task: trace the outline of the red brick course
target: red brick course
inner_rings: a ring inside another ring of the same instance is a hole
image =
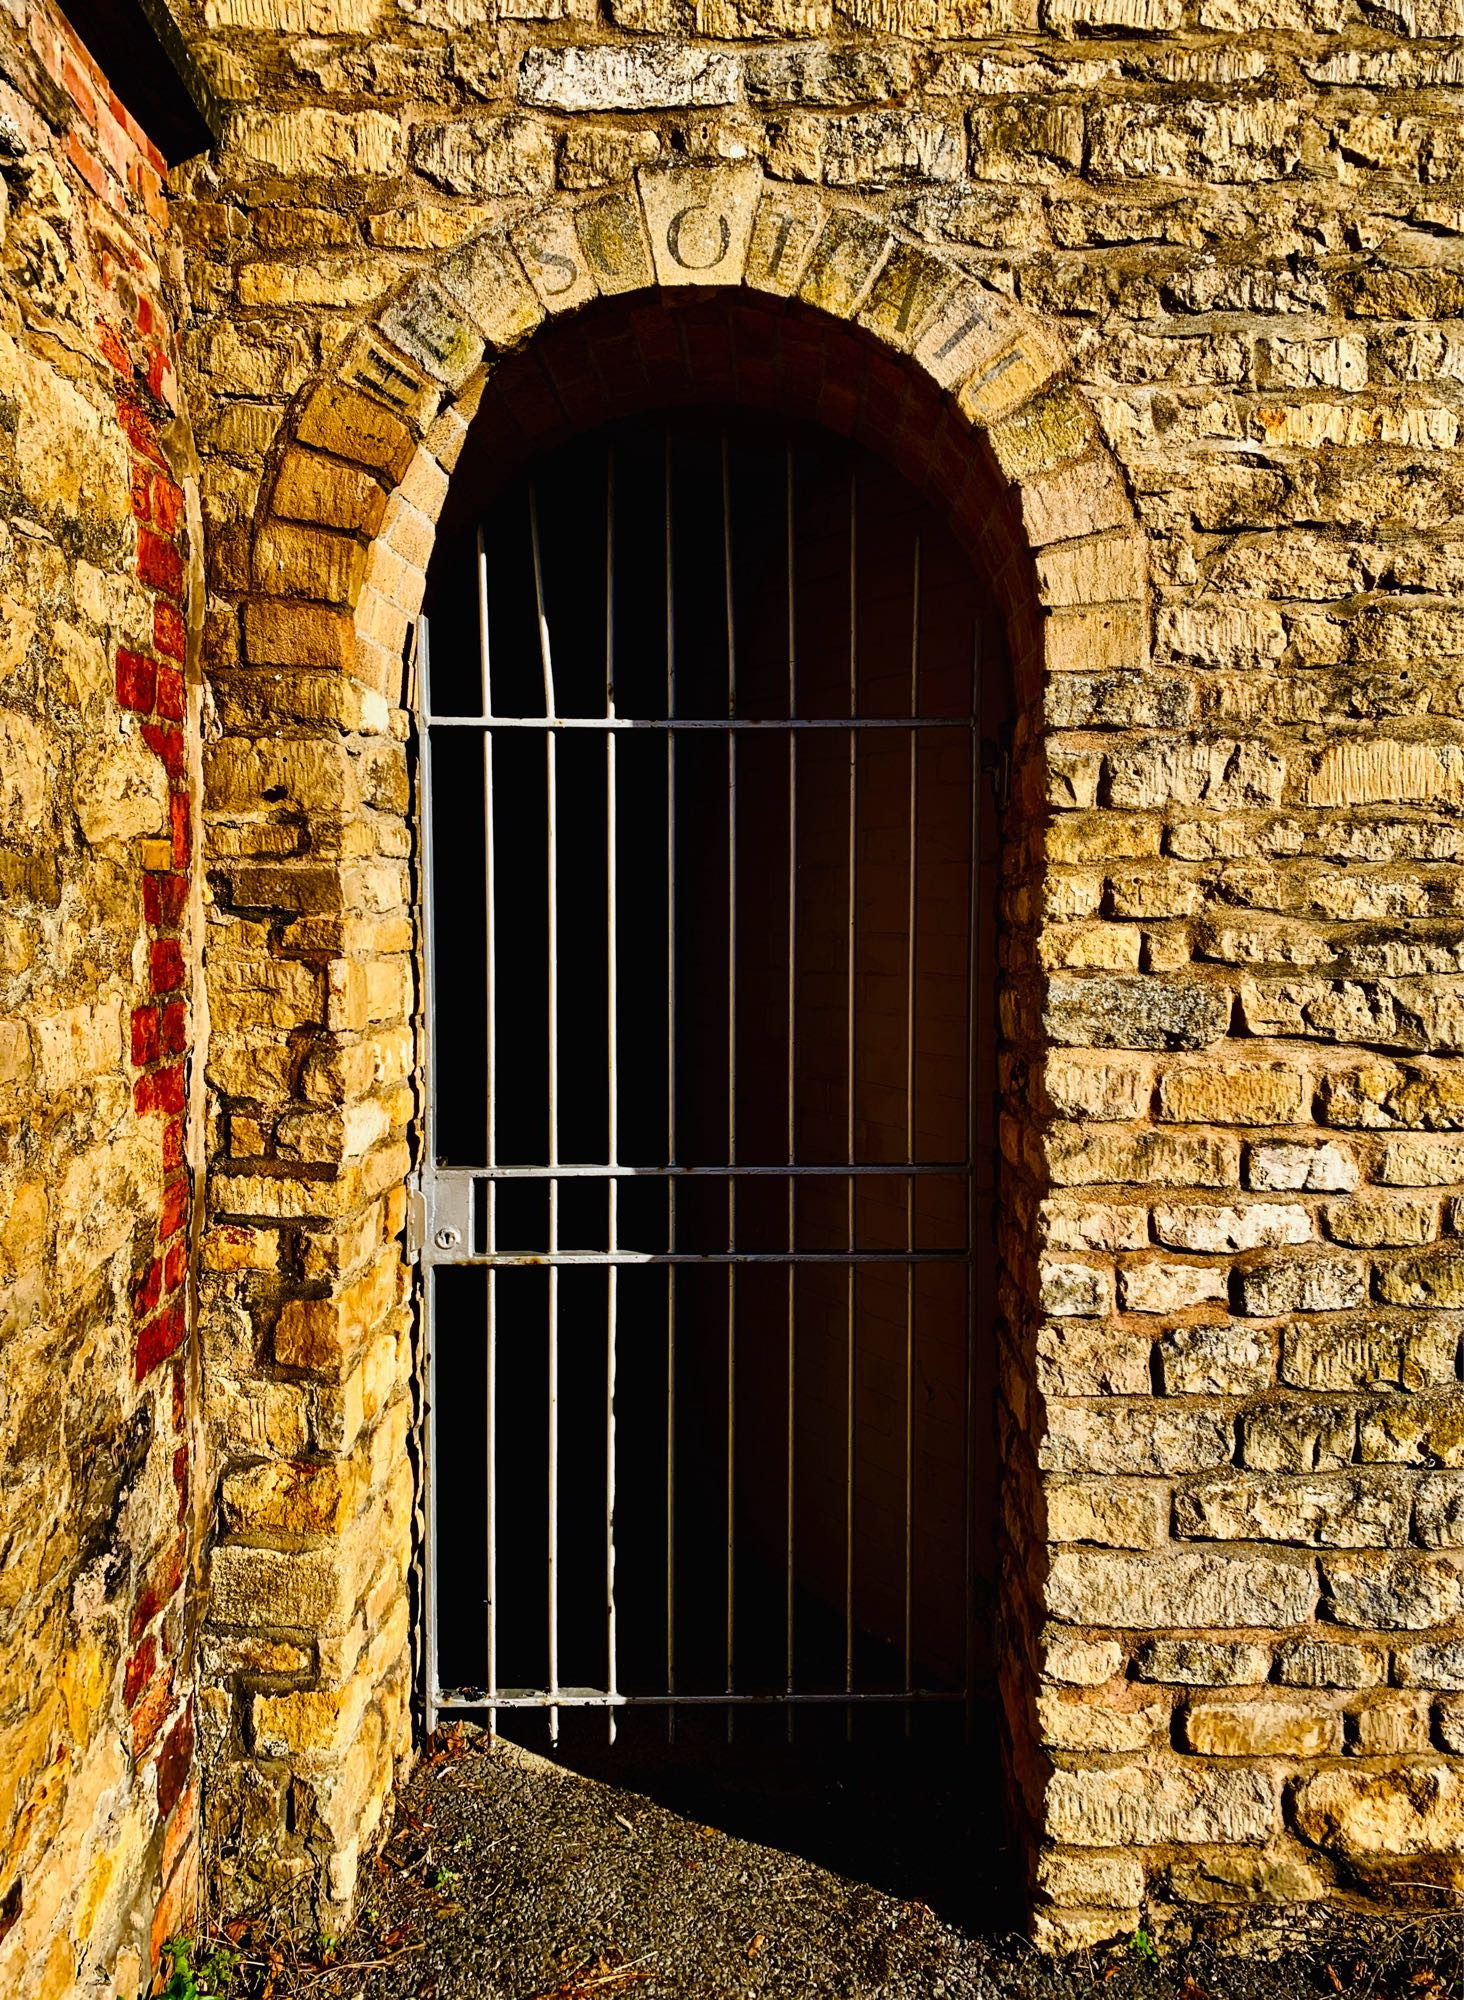
[[[153,1950],[190,1923],[197,1887],[197,1793],[191,1783],[195,1736],[191,1695],[172,1658],[189,1567],[191,1390],[186,1362],[191,1191],[184,1144],[191,1028],[186,936],[192,844],[186,717],[188,547],[183,488],[173,476],[162,436],[178,414],[170,316],[158,292],[158,243],[168,224],[162,155],[118,97],[71,27],[46,0],[29,8],[28,38],[44,69],[76,109],[59,149],[84,185],[75,191],[107,253],[101,262],[108,290],[93,329],[94,348],[110,375],[117,421],[131,448],[130,502],[137,526],[135,575],[152,595],[151,646],[118,646],[113,663],[117,705],[134,719],[168,777],[169,807],[165,839],[139,842],[150,999],[134,1007],[128,1024],[134,1110],[153,1127],[164,1179],[155,1243],[139,1243],[131,1296],[134,1378],[153,1397],[176,1498],[176,1531],[147,1558],[134,1586],[122,1690],[138,1764],[155,1761],[159,1826],[151,1924]]]

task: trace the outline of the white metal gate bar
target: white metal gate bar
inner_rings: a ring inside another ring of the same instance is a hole
[[[672,427],[666,427],[663,462],[664,714],[623,714],[616,686],[619,575],[615,446],[604,453],[603,712],[560,714],[538,483],[526,487],[527,532],[543,714],[495,712],[489,548],[480,528],[475,549],[479,714],[436,712],[425,618],[422,624],[419,711],[429,1064],[423,1240],[429,1433],[427,1497],[427,1712],[546,1710],[554,1733],[561,1707],[605,1709],[643,1706],[707,1708],[765,1706],[821,1705],[891,1704],[931,1702],[969,1702],[973,1685],[975,1554],[971,1526],[975,1475],[974,1252],[979,1230],[972,1034],[979,970],[979,747],[973,715],[921,714],[922,541],[914,534],[906,715],[861,712],[861,493],[849,476],[847,528],[847,714],[800,715],[795,450],[785,450],[786,716],[739,715],[737,580],[731,441],[724,431],[719,447],[725,713],[678,714],[677,500]],[[921,740],[962,728],[969,739],[965,1001],[965,1149],[961,1159],[917,1159]],[[726,1159],[710,1164],[678,1157],[678,744],[705,735],[725,741]],[[739,742],[768,733],[786,742],[786,1157],[771,1162],[739,1158]],[[922,1266],[964,1268],[964,1662],[959,1687],[917,1684],[916,1279]],[[800,838],[813,823],[800,811],[800,742],[842,731],[847,746],[843,1161],[798,1159]],[[623,1411],[617,1406],[622,1271],[665,1267],[664,1673],[661,1686],[622,1686],[615,1509]],[[678,1686],[678,1271],[726,1270],[721,1688]],[[500,912],[495,804],[498,756],[529,757],[535,734],[543,743],[545,895],[545,1158],[504,1162],[498,1151]],[[620,742],[633,732],[661,733],[665,742],[665,1158],[654,1164],[621,1159],[621,897]],[[800,1685],[797,1667],[798,1270],[844,1268],[842,1662],[838,1685]],[[892,730],[905,739],[903,1160],[858,1158],[861,742],[887,740]],[[561,1158],[560,910],[562,883],[559,746],[569,736],[604,736],[605,1160]],[[783,1267],[782,1687],[738,1684],[739,1271]],[[433,750],[476,730],[481,735],[485,1088],[482,1156],[474,1165],[446,1164],[437,1145],[443,1075],[435,1031],[444,975],[439,935],[451,902],[450,869],[434,834]],[[433,1415],[451,1389],[441,1356],[438,1273],[481,1269],[484,1297],[486,1582],[483,1685],[444,1686],[438,1663],[445,1518]],[[538,1687],[500,1684],[500,1434],[513,1415],[501,1403],[502,1273],[545,1272],[545,1682]],[[856,1672],[859,1271],[903,1269],[900,1576],[896,1685],[861,1686]],[[603,1686],[561,1680],[561,1272],[604,1271]],[[843,1246],[799,1246],[798,1185],[844,1180]],[[642,1180],[666,1184],[664,1248],[635,1248],[621,1241],[621,1187]],[[679,1242],[678,1186],[724,1183],[725,1245],[688,1247]],[[739,1186],[783,1180],[786,1247],[741,1245]],[[925,1179],[965,1184],[965,1230],[961,1242],[921,1244],[917,1187]],[[861,1246],[858,1189],[881,1182],[903,1185],[904,1244],[896,1249]],[[511,1184],[542,1185],[547,1201],[543,1247],[504,1241],[498,1192]],[[560,1189],[581,1182],[605,1187],[603,1248],[563,1241]]]

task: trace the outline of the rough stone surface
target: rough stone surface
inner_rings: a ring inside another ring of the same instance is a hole
[[[149,1985],[159,1938],[191,1923],[199,1869],[194,1563],[203,1491],[189,1294],[188,1074],[197,947],[189,906],[197,670],[187,615],[198,594],[195,456],[179,379],[162,160],[52,5],[35,1],[0,11],[0,931],[0,1464],[0,1992],[40,2000],[129,1998]]]
[[[206,1769],[226,1912],[288,1892],[338,1928],[408,1752],[413,1286],[400,1252],[417,1083],[406,649],[455,469],[666,398],[787,408],[877,448],[959,524],[997,607],[984,665],[1013,681],[1000,871],[999,1558],[1011,1796],[1040,1873],[1045,1941],[1090,1942],[1116,1906],[1057,1851],[1135,1849],[1155,1923],[1194,1903],[1309,1899],[1378,1859],[1378,1825],[1442,1854],[1461,1756],[1440,1710],[1428,1751],[1410,1749],[1422,1698],[1459,1693],[1464,1181],[1460,463],[1456,20],[1303,0],[1266,19],[1226,1],[614,0],[603,19],[570,0],[178,0],[179,29],[224,107],[221,142],[170,181],[40,0],[4,10],[0,363],[0,967],[8,1360],[7,1659],[40,1662],[5,1747],[0,1908],[20,1871],[22,1915],[0,1942],[0,1983],[63,1995],[89,1922],[87,1967],[147,1974],[144,1910],[188,1890],[192,1740]],[[211,1025],[196,1288],[185,1287],[186,992],[205,965]],[[185,922],[188,630],[208,676],[204,955]],[[1270,1745],[1258,1772],[1220,1746],[1219,1721],[1149,1737],[1152,1686],[1236,1689],[1200,1709]],[[1344,1741],[1384,1768],[1330,1768],[1331,1725],[1274,1736],[1268,1712],[1334,1714],[1291,1690],[1354,1689]],[[210,1522],[215,1597],[191,1712],[194,1517]],[[166,1828],[148,1815],[184,1772]]]

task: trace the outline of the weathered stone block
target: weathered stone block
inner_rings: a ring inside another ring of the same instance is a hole
[[[1413,1397],[1401,1402],[1384,1402],[1380,1408],[1363,1411],[1359,1424],[1359,1453],[1364,1461],[1456,1467],[1464,1463],[1464,1405],[1456,1391],[1437,1396]]]
[[[338,1548],[286,1552],[226,1543],[214,1550],[209,1567],[213,1622],[224,1626],[293,1628],[307,1632],[341,1630],[354,1604],[355,1576]]]
[[[1036,1378],[1043,1395],[1085,1396],[1114,1394],[1146,1396],[1151,1390],[1151,1343],[1145,1335],[1117,1331],[1105,1321],[1068,1318],[1040,1324],[1036,1344]]]
[[[1422,1326],[1383,1319],[1361,1317],[1338,1323],[1300,1324],[1283,1330],[1281,1376],[1287,1384],[1306,1389],[1371,1389],[1394,1387],[1410,1391],[1455,1380],[1459,1333],[1453,1319],[1431,1316]]]
[[[1464,1776],[1451,1764],[1406,1765],[1393,1771],[1329,1770],[1304,1779],[1292,1795],[1296,1830],[1312,1844],[1358,1858],[1435,1853],[1454,1855],[1464,1834]]]
[[[1060,1116],[1114,1121],[1139,1118],[1147,1106],[1152,1083],[1149,1067],[1133,1058],[1050,1054],[1043,1065],[1042,1078],[1047,1100]]]
[[[1095,1753],[1130,1752],[1152,1748],[1166,1740],[1170,1721],[1170,1699],[1135,1699],[1144,1691],[1127,1687],[1120,1694],[1108,1689],[1096,1700],[1074,1691],[1039,1693],[1037,1705],[1039,1735],[1044,1745],[1050,1749]]]
[[[1204,1687],[1261,1685],[1267,1680],[1271,1656],[1267,1647],[1254,1643],[1180,1639],[1155,1639],[1144,1642],[1136,1657],[1135,1670],[1143,1680]]]
[[[665,44],[648,46],[587,45],[530,49],[520,61],[519,94],[524,103],[569,112],[657,109],[731,104],[737,96],[739,77],[738,58],[724,52]]]
[[[1193,1325],[1166,1331],[1159,1348],[1159,1365],[1165,1395],[1234,1395],[1250,1393],[1267,1387],[1274,1377],[1276,1364],[1273,1338],[1266,1331],[1234,1322],[1221,1325]]]
[[[1228,1296],[1228,1273],[1225,1267],[1211,1264],[1181,1264],[1153,1261],[1125,1266],[1119,1274],[1119,1297],[1123,1311],[1168,1315],[1208,1304],[1224,1303]]]
[[[1357,1185],[1359,1174],[1356,1160],[1343,1148],[1329,1142],[1272,1142],[1252,1144],[1247,1153],[1247,1186],[1258,1191],[1349,1191]]]
[[[1358,1259],[1314,1253],[1308,1256],[1292,1253],[1283,1261],[1254,1266],[1237,1273],[1236,1296],[1238,1311],[1252,1316],[1271,1317],[1298,1312],[1336,1312],[1362,1305],[1367,1297],[1367,1266]]]
[[[1259,1853],[1252,1850],[1220,1851],[1192,1861],[1177,1860],[1166,1873],[1171,1892],[1188,1902],[1203,1904],[1271,1904],[1315,1901],[1327,1896],[1330,1877],[1299,1854],[1284,1848]]]
[[[1401,1306],[1457,1309],[1464,1305],[1464,1251],[1438,1250],[1423,1256],[1402,1258],[1378,1264],[1376,1279],[1377,1296],[1385,1302]]]
[[[1316,1607],[1317,1589],[1312,1561],[1279,1557],[1201,1553],[1180,1550],[1156,1557],[1093,1551],[1062,1551],[1053,1560],[1045,1592],[1048,1614],[1074,1623],[1135,1630],[1291,1626],[1309,1621]]]
[[[515,113],[424,125],[413,134],[412,162],[431,182],[453,194],[487,198],[498,196],[546,193],[553,184],[555,147],[552,132],[538,120]]]
[[[1208,1064],[1166,1069],[1159,1078],[1158,1116],[1173,1122],[1269,1125],[1296,1123],[1302,1114],[1303,1079],[1294,1067],[1254,1064]]]
[[[1406,1130],[1443,1131],[1464,1129],[1464,1083],[1451,1068],[1400,1064],[1377,1060],[1328,1073],[1320,1093],[1321,1114],[1330,1125],[1367,1129],[1402,1128]]]
[[[1232,998],[1227,988],[1199,981],[1140,975],[1130,978],[1075,977],[1060,975],[1050,978],[1043,1025],[1055,1041],[1069,1045],[1142,1049],[1197,1048],[1209,1045],[1226,1034]]]
[[[1088,1640],[1066,1632],[1059,1628],[1051,1628],[1043,1635],[1042,1670],[1047,1679],[1074,1686],[1097,1687],[1112,1679],[1122,1665],[1122,1649],[1115,1640]]]
[[[1391,1140],[1383,1147],[1377,1170],[1377,1179],[1386,1185],[1405,1187],[1451,1186],[1464,1182],[1464,1140],[1420,1136]]]
[[[232,121],[227,142],[250,161],[284,174],[358,175],[371,176],[399,172],[403,163],[404,133],[401,122],[389,113],[371,111],[347,112],[311,108],[281,112],[244,112]]]
[[[1198,1755],[1218,1757],[1278,1756],[1304,1759],[1340,1754],[1343,1740],[1342,1712],[1272,1696],[1266,1699],[1235,1702],[1190,1701],[1181,1711],[1180,1727],[1185,1747]]]
[[[1131,749],[1110,752],[1105,759],[1104,803],[1120,808],[1169,808],[1176,805],[1239,809],[1274,806],[1281,802],[1287,770],[1283,761],[1260,745],[1222,739],[1211,741],[1196,739],[1165,740],[1160,737]]]
[[[1159,1204],[1152,1212],[1154,1234],[1159,1242],[1175,1248],[1208,1253],[1236,1252],[1308,1242],[1314,1233],[1310,1212],[1303,1205],[1257,1202],[1238,1207],[1233,1205]]]
[[[1227,1137],[1182,1134],[1145,1129],[1113,1131],[1073,1123],[1049,1125],[1043,1136],[1046,1164],[1056,1186],[1081,1186],[1107,1183],[1210,1188],[1232,1188],[1239,1179],[1239,1146]]]
[[[229,1531],[247,1537],[271,1534],[308,1537],[337,1534],[351,1519],[359,1506],[367,1474],[367,1465],[358,1459],[316,1465],[306,1461],[276,1462],[232,1469],[224,1475],[220,1488],[221,1510]]]
[[[1144,1871],[1141,1863],[1132,1856],[1121,1854],[1060,1853],[1050,1848],[1044,1850],[1038,1864],[1037,1887],[1055,1902],[1072,1906],[1122,1909],[1137,1908],[1144,1894]]]
[[[1334,1620],[1344,1625],[1382,1630],[1421,1630],[1458,1618],[1464,1603],[1464,1578],[1459,1561],[1444,1557],[1356,1553],[1323,1558],[1323,1579]]]
[[[1407,1542],[1413,1497],[1409,1482],[1395,1474],[1357,1472],[1294,1478],[1267,1478],[1251,1473],[1197,1483],[1176,1494],[1175,1529],[1180,1535],[1224,1540],[1277,1541],[1306,1545],[1362,1548],[1403,1545]]]
[[[1358,1755],[1369,1757],[1396,1757],[1410,1755],[1430,1749],[1430,1720],[1432,1703],[1427,1695],[1381,1695],[1355,1709],[1353,1717],[1354,1742]]]
[[[1261,1771],[1210,1771],[1150,1763],[1098,1770],[1059,1770],[1051,1779],[1047,1796],[1049,1824],[1054,1839],[1070,1845],[1119,1848],[1160,1844],[1255,1843],[1266,1841],[1279,1827],[1279,1785],[1275,1778]]]
[[[1464,1481],[1456,1472],[1429,1475],[1417,1481],[1415,1531],[1417,1539],[1425,1548],[1464,1547]]]
[[[1439,1233],[1440,1220],[1438,1200],[1401,1198],[1360,1198],[1346,1203],[1327,1203],[1321,1212],[1327,1233],[1334,1241],[1360,1248],[1417,1245],[1435,1240]]]
[[[1353,1689],[1380,1685],[1386,1677],[1386,1660],[1383,1654],[1374,1649],[1325,1640],[1298,1639],[1285,1642],[1277,1652],[1277,1678],[1284,1685]]]
[[[1345,1465],[1353,1459],[1357,1417],[1351,1406],[1334,1406],[1290,1399],[1248,1411],[1241,1419],[1242,1461],[1248,1468],[1299,1473]]]
[[[1449,1690],[1464,1689],[1464,1640],[1450,1640],[1441,1642],[1398,1646],[1393,1654],[1395,1678],[1400,1685]]]
[[[1162,1487],[1139,1481],[1050,1478],[1044,1482],[1048,1537],[1054,1542],[1087,1542],[1113,1547],[1139,1549],[1159,1547],[1167,1533],[1167,1499]]]
[[[1070,1401],[1053,1398],[1048,1405],[1049,1432],[1039,1446],[1039,1464],[1052,1470],[1109,1473],[1163,1474],[1192,1472],[1230,1463],[1233,1449],[1232,1421],[1220,1413],[1158,1403],[1118,1405]]]
[[[282,1307],[274,1333],[274,1356],[282,1366],[337,1373],[350,1364],[396,1301],[400,1286],[400,1259],[396,1248],[390,1245],[365,1273],[333,1298],[290,1301]]]
[[[1039,1264],[1039,1305],[1042,1312],[1056,1317],[1105,1315],[1112,1312],[1114,1304],[1114,1281],[1112,1271],[1106,1267],[1047,1258]]]

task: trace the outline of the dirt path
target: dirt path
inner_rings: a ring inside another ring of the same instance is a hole
[[[599,2000],[624,1993],[645,2000],[806,2000],[1098,2000],[1291,2000],[1300,1994],[1407,1995],[1416,2000],[1464,1995],[1459,1963],[1414,1932],[1363,1928],[1259,1963],[1203,1952],[1155,1963],[1133,1948],[1054,1965],[1037,1959],[1002,1927],[1020,1906],[1000,1884],[978,1934],[937,1914],[928,1904],[684,1815],[637,1793],[573,1773],[512,1746],[463,1732],[453,1751],[423,1763],[405,1792],[388,1853],[363,1883],[363,1918],[340,1947],[338,1969],[308,1981],[309,2000]]]

